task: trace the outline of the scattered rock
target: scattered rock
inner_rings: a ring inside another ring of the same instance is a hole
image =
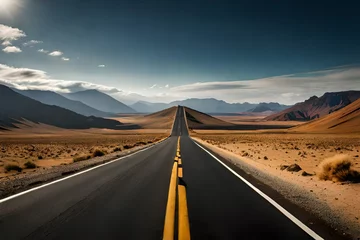
[[[297,172],[303,169],[297,164],[293,164],[289,166],[288,165],[287,171],[293,172]]]
[[[280,168],[280,170],[284,170],[288,168],[290,166],[286,165],[281,165]]]
[[[305,171],[303,171],[301,175],[304,176],[312,176],[315,174],[311,174]]]
[[[264,160],[268,160],[268,157],[266,156],[264,156]]]

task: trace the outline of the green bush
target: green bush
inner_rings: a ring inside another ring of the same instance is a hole
[[[8,171],[12,171],[12,170],[20,172],[22,171],[22,168],[20,166],[13,164],[9,164],[5,166],[5,170]]]
[[[29,169],[33,169],[37,167],[36,164],[30,161],[29,161],[24,164],[25,168]]]

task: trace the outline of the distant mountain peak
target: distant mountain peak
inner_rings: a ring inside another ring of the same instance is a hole
[[[344,91],[340,92],[330,92],[324,93],[321,97],[313,96],[303,102],[297,103],[292,107],[285,110],[279,113],[274,114],[267,117],[266,120],[280,120],[284,121],[291,120],[295,120],[306,121],[318,118],[324,116],[340,109],[346,106],[360,98],[360,91]]]
[[[106,94],[102,92],[95,89],[91,89],[83,91],[82,91],[66,94],[65,96],[70,99],[80,101],[98,110],[106,112],[115,113],[135,113],[136,111],[130,107],[121,102]]]

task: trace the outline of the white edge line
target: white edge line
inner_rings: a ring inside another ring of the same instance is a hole
[[[147,150],[159,144],[164,142],[169,139],[169,137],[167,138],[154,144],[154,145],[141,149],[130,154],[116,159],[110,161],[93,167],[66,177],[47,183],[30,189],[16,194],[10,196],[3,199],[0,199],[0,204],[10,200],[26,194],[37,190],[48,186],[74,177],[85,173],[104,166],[132,156],[136,154]]]
[[[213,154],[203,147],[201,145],[191,138],[196,145],[198,146],[206,152],[212,157],[220,163],[232,173],[240,179],[251,188],[270,203],[282,213],[299,227],[312,237],[317,240],[323,240],[323,238],[321,237],[303,223],[285,209],[275,201],[264,193],[254,186],[249,182],[224,163],[215,156]]]

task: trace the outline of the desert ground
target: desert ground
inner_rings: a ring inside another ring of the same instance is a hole
[[[240,124],[238,125],[245,124],[262,125],[281,126],[288,126],[290,127],[299,125],[303,124],[303,122],[297,121],[264,121],[264,116],[238,116],[224,116],[220,115],[215,117],[218,118],[224,121],[229,122],[235,124]]]
[[[0,178],[35,171],[39,169],[49,168],[60,165],[66,165],[78,161],[87,160],[94,157],[109,154],[115,152],[120,152],[134,147],[141,146],[153,143],[165,138],[170,134],[170,127],[165,124],[162,128],[150,129],[126,130],[93,129],[85,130],[71,130],[58,128],[43,124],[36,124],[24,121],[24,124],[18,124],[16,128],[10,129],[10,131],[0,131]],[[170,114],[169,119],[174,118]],[[156,116],[151,119],[156,120]]]
[[[279,170],[281,165],[285,165],[298,164],[305,171],[311,174],[316,173],[320,162],[325,159],[338,154],[343,154],[348,155],[353,162],[354,168],[360,171],[360,140],[359,142],[360,135],[356,134],[348,134],[344,135],[338,134],[315,134],[291,133],[284,131],[258,131],[251,132],[216,130],[195,130],[192,135],[201,139],[209,143],[239,155]]]

